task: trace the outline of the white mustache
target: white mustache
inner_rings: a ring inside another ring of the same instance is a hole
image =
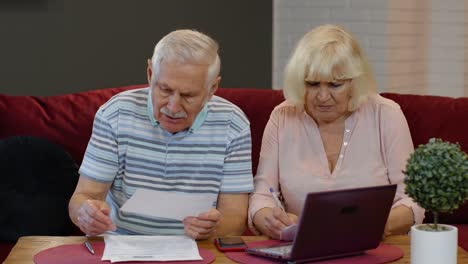
[[[172,118],[185,118],[187,117],[187,113],[184,111],[180,111],[176,113],[172,113],[167,107],[162,107],[160,110],[160,112]]]

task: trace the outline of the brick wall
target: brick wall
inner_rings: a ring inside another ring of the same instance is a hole
[[[464,65],[468,58],[465,51],[468,42],[467,33],[465,25],[467,20],[466,0],[452,0],[446,1],[430,0],[287,0],[273,0],[273,88],[278,89],[282,88],[283,71],[290,54],[298,40],[313,27],[326,23],[340,24],[349,30],[357,38],[373,67],[380,92],[386,91],[404,93],[444,95],[449,96],[468,96],[468,85],[465,80]]]

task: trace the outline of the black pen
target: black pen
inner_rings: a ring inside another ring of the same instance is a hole
[[[90,244],[88,240],[87,239],[84,243],[85,246],[92,255],[96,254],[95,253],[93,248],[92,247],[91,242]]]

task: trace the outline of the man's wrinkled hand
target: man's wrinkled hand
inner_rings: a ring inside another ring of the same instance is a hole
[[[208,238],[215,233],[221,219],[221,214],[218,210],[213,208],[210,211],[199,214],[197,217],[187,217],[183,220],[184,228],[185,233],[190,237],[197,240],[204,239]]]
[[[104,201],[98,200],[87,200],[83,202],[78,210],[77,215],[76,223],[79,228],[83,232],[88,235],[98,235],[110,230],[115,230],[116,228],[115,224],[112,221],[109,216],[110,210],[108,206]]]

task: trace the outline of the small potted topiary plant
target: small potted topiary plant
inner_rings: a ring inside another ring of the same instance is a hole
[[[419,146],[409,158],[404,172],[406,175],[405,181],[406,185],[406,193],[416,202],[427,211],[432,212],[434,219],[434,223],[418,225],[411,227],[411,263],[417,264],[422,263],[426,264],[433,263],[457,263],[457,228],[453,226],[440,224],[438,221],[439,213],[445,212],[449,213],[456,209],[468,199],[468,155],[462,151],[459,145],[443,141],[440,139],[431,138],[427,144]]]

